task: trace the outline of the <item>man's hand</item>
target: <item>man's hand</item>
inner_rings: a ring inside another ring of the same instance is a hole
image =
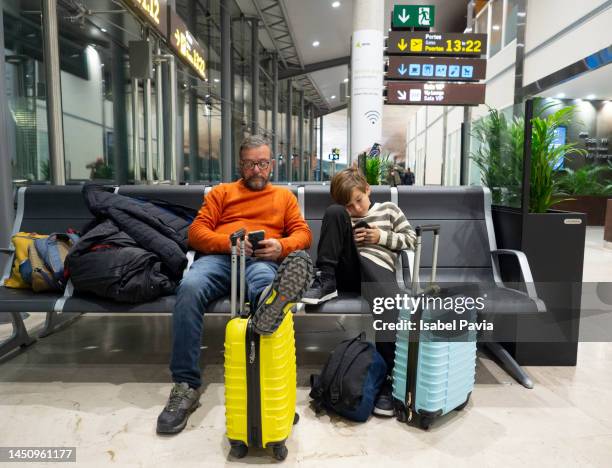
[[[377,228],[358,228],[354,230],[354,240],[357,245],[377,244],[380,238],[380,230]]]
[[[259,245],[263,247],[255,251],[254,252],[255,257],[270,261],[276,261],[280,256],[282,252],[282,247],[279,240],[270,238],[272,239],[265,239],[259,242]]]

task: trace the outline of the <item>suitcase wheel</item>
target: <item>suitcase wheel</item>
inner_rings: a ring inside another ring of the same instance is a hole
[[[423,416],[420,419],[419,424],[420,428],[424,430],[429,430],[429,429],[433,422],[433,419]]]
[[[408,422],[408,417],[407,412],[405,408],[396,408],[396,417],[399,422],[406,423]]]
[[[293,425],[296,425],[298,423],[300,418],[298,413],[295,413],[294,416]]]
[[[273,447],[273,455],[275,459],[281,461],[285,460],[288,454],[288,450],[284,444],[283,442],[283,444],[275,445]]]
[[[471,393],[470,393],[466,399],[466,401],[462,404],[456,408],[455,409],[456,411],[460,411],[464,409],[467,405],[468,404],[470,399]]]
[[[230,443],[231,447],[230,452],[230,456],[239,459],[243,458],[247,455],[248,451],[248,447],[244,442],[238,441],[231,441]]]

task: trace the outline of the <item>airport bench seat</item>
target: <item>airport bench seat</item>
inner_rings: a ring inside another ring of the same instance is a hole
[[[484,187],[460,187],[372,186],[372,202],[391,201],[399,205],[413,226],[436,223],[441,225],[441,239],[438,258],[438,282],[456,282],[501,283],[497,261],[499,255],[508,254],[517,256],[526,284],[531,277],[526,259],[520,252],[497,252],[490,210],[490,194]],[[47,312],[47,320],[39,336],[45,336],[83,313],[171,313],[175,302],[175,296],[166,296],[143,304],[127,304],[76,293],[69,286],[64,294],[38,294],[28,290],[16,290],[0,287],[0,313],[11,315],[14,331],[13,336],[0,345],[0,356],[33,341],[26,330],[20,312]],[[70,228],[80,230],[93,219],[81,195],[82,186],[31,186],[17,191],[17,207],[13,233],[20,231],[43,233],[60,232]],[[308,251],[315,262],[322,220],[326,209],[332,202],[328,185],[286,185],[296,197],[303,215],[312,231],[313,241]],[[202,185],[173,186],[169,185],[129,185],[115,188],[116,193],[128,196],[163,200],[198,209],[210,187]],[[300,307],[300,313],[325,315],[370,314],[370,309],[366,301],[357,294],[341,293],[338,298],[317,306]],[[500,303],[506,300],[517,305],[517,311],[537,311],[540,305],[535,297],[512,290],[501,290],[497,298]],[[510,357],[500,347],[492,350],[515,377],[524,384],[530,385],[528,378],[516,364],[508,361]],[[423,239],[423,256],[421,264],[421,281],[427,281],[431,271],[431,237],[426,235]],[[209,305],[206,314],[229,314],[229,299],[223,298]],[[407,283],[410,278],[410,262],[406,258],[398,275]],[[8,264],[3,276],[8,276]]]

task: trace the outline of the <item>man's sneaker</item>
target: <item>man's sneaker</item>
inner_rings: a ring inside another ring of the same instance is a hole
[[[378,415],[376,416],[390,417],[394,416],[394,409],[391,383],[388,379],[383,385],[375,403],[373,414]]]
[[[296,251],[289,254],[282,262],[272,283],[260,300],[257,308],[252,318],[252,323],[256,332],[265,335],[272,334],[280,325],[286,313],[290,312],[292,308],[302,297],[312,280],[313,272],[313,264],[307,253],[303,251]]]
[[[301,302],[314,305],[322,303],[338,296],[335,278],[334,276],[325,274],[326,272],[318,271],[310,288],[307,290],[302,298]]]
[[[158,417],[157,422],[157,434],[174,434],[183,430],[191,413],[196,410],[199,406],[200,391],[190,388],[187,383],[175,383],[171,391],[169,398],[165,407]]]

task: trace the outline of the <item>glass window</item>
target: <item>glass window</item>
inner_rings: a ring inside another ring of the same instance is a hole
[[[6,66],[4,81],[8,103],[8,118],[7,123],[8,149],[11,162],[13,180],[19,183],[50,181],[45,75],[43,52],[41,15],[34,11],[41,8],[40,2],[32,2],[4,1],[0,7],[4,7],[3,18]]]
[[[482,9],[478,14],[476,18],[475,27],[475,33],[481,33],[488,34],[488,5]]]
[[[447,136],[447,143],[445,163],[445,171],[443,185],[450,186],[460,185],[460,174],[461,154],[461,150],[460,146],[461,142],[461,131],[459,130],[453,132]]]
[[[489,36],[489,46],[490,50],[489,55],[491,57],[501,50],[502,46],[503,9],[503,0],[494,0],[490,2],[489,7],[491,10],[491,30]]]
[[[508,45],[511,42],[515,39],[517,34],[518,2],[517,0],[506,0],[505,13],[504,38],[504,46]]]

